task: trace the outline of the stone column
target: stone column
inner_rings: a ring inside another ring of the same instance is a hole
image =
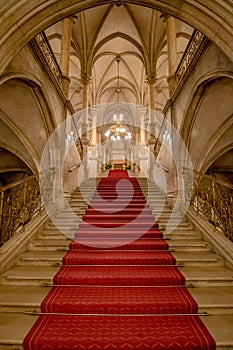
[[[67,17],[62,20],[62,34],[61,45],[60,66],[62,74],[62,87],[65,95],[68,97],[70,80],[69,76],[70,56],[71,39],[72,31],[73,18],[71,17]]]
[[[155,75],[156,74],[152,73],[147,75],[146,81],[148,85],[148,98],[149,116],[149,122],[150,134],[150,138],[155,138],[155,98],[154,85],[156,80]]]
[[[135,139],[136,143],[134,151],[135,151],[134,154],[134,159],[135,165],[134,169],[136,173],[138,173],[139,165],[139,157],[140,147],[139,149],[140,145],[140,128],[138,127],[136,127],[134,128],[135,132]]]
[[[90,78],[85,72],[83,75],[82,73],[83,91],[83,107],[82,126],[82,138],[88,138],[87,132],[88,124],[88,106],[89,108],[88,99],[88,94]]]
[[[145,117],[147,110],[146,108],[140,108],[139,113],[140,129],[140,142],[141,146],[144,145],[145,145]]]
[[[170,97],[173,93],[175,88],[175,72],[177,68],[178,63],[177,52],[176,28],[176,25],[175,18],[169,15],[165,14],[162,15],[162,16],[166,26],[167,41],[168,57],[168,62],[169,74],[168,78],[169,90]]]
[[[97,131],[96,127],[97,113],[98,112],[97,108],[93,107],[94,108],[91,108],[92,119],[91,138],[91,156],[89,157],[90,167],[90,177],[95,177],[97,176],[98,168],[98,150],[96,146],[97,146]]]
[[[93,107],[91,110],[92,114],[92,123],[91,138],[91,142],[93,146],[96,146],[97,142],[97,133],[96,124],[98,112],[97,108]]]
[[[143,107],[139,110],[140,130],[140,138],[139,157],[139,161],[138,159],[139,165],[138,170],[141,175],[146,176],[148,171],[147,167],[148,155],[148,151],[146,146],[145,119],[146,114],[148,109]]]
[[[156,80],[155,76],[156,75],[152,73],[148,75],[147,76],[147,80],[149,91],[149,122],[150,136],[148,140],[147,139],[148,152],[149,150],[148,169],[147,176],[152,179],[153,175],[152,175],[154,164],[154,157],[153,155],[154,151],[154,147],[156,142],[155,117],[155,98],[154,93],[155,95],[154,89],[154,85]]]

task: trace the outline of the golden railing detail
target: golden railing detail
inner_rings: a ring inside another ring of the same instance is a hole
[[[61,83],[61,81],[62,73],[60,69],[59,65],[51,47],[48,40],[46,35],[45,32],[41,32],[34,37],[34,39],[32,39],[32,44],[34,40],[35,41],[40,49],[46,61],[50,68],[50,69],[56,78],[60,85]]]
[[[44,204],[52,201],[54,173],[54,169],[49,169],[49,170],[37,175],[29,176],[22,180],[2,187],[0,187],[0,244],[2,245],[12,237],[20,227],[22,227],[34,217],[38,213],[42,210]]]
[[[190,192],[192,191],[191,204],[197,212],[197,216],[200,213],[204,214],[208,221],[214,225],[215,229],[219,228],[226,237],[233,241],[233,185],[225,182],[220,181],[213,177],[190,169],[184,168],[183,173],[184,177],[185,189],[186,198],[190,198]],[[193,177],[193,183],[189,182]]]
[[[175,78],[176,86],[177,86],[184,76],[185,74],[191,66],[191,64],[195,64],[196,62],[199,58],[204,49],[207,45],[209,42],[208,38],[203,34],[197,30],[195,29],[191,37],[187,47],[183,55],[175,73]]]

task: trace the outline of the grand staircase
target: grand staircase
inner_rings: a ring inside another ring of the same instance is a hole
[[[37,232],[35,239],[31,241],[26,250],[18,259],[13,267],[3,273],[0,277],[0,308],[1,312],[0,323],[0,350],[8,349],[21,350],[23,339],[38,317],[37,313],[40,312],[40,304],[51,288],[53,277],[59,269],[61,261],[67,250],[70,242],[71,234],[76,231],[87,206],[81,194],[85,193],[86,198],[91,198],[96,184],[96,179],[89,179],[80,189],[76,191],[71,201],[71,207],[78,217],[76,221],[73,220],[73,214],[70,210],[66,209],[58,213],[53,222],[49,221]],[[167,241],[174,257],[175,257],[180,270],[185,277],[188,290],[197,301],[202,320],[214,338],[217,344],[217,349],[228,349],[233,348],[233,271],[225,267],[224,259],[212,251],[210,244],[202,239],[201,233],[195,230],[193,225],[184,218],[173,232],[166,234],[166,225],[171,214],[171,209],[165,201],[164,195],[154,184],[150,183],[148,195],[148,183],[146,179],[138,177],[139,184],[152,209],[153,214],[157,217],[160,206],[165,202],[162,214],[157,219],[161,229],[164,229],[164,237]],[[58,224],[67,235],[62,234],[55,225]],[[178,212],[174,220],[180,218]]]

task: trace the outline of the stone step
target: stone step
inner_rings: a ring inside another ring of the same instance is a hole
[[[174,240],[176,239],[172,239],[168,241],[168,243],[170,248],[174,248],[175,251],[186,251],[190,252],[197,251],[210,251],[211,248],[208,242],[201,240],[190,240],[182,239]]]
[[[185,268],[187,266],[224,266],[224,259],[218,255],[214,253],[210,252],[199,252],[201,251],[195,252],[180,252],[176,251],[171,254],[176,258],[177,264],[184,264]]]
[[[3,285],[9,284],[12,285],[35,285],[50,284],[53,282],[53,278],[56,273],[59,269],[59,267],[37,266],[14,266],[14,267],[3,273],[0,278],[0,283]]]
[[[65,252],[60,251],[56,250],[52,251],[46,251],[37,250],[39,251],[34,250],[36,251],[29,251],[22,254],[17,262],[17,267],[18,265],[41,266],[52,266],[56,263],[61,263],[62,259],[65,254]]]
[[[2,313],[0,319],[0,350],[23,350],[22,342],[24,338],[31,328],[37,319],[39,317],[37,316],[26,315],[22,313],[15,314],[11,313]]]
[[[193,230],[193,225],[190,223],[186,221],[183,221],[179,222],[179,220],[171,219],[171,220],[160,218],[156,220],[156,222],[163,226],[167,225],[169,222],[169,225],[173,225],[172,226],[186,229],[190,229],[192,228]]]
[[[191,283],[196,286],[216,286],[214,287],[223,286],[233,286],[233,271],[230,270],[224,267],[215,267],[206,266],[202,267],[185,267],[179,268],[183,275],[185,276],[187,284]]]
[[[192,225],[186,226],[187,227],[179,226],[173,228],[173,229],[169,227],[167,229],[166,225],[164,225],[160,223],[159,227],[161,231],[162,231],[167,234],[179,234],[177,233],[182,234],[193,233],[194,231],[194,229]]]
[[[169,247],[175,250],[176,251],[209,251],[210,249],[210,245],[205,241],[197,239],[191,239],[187,240],[182,238],[180,239],[172,239],[167,241],[169,245]],[[33,250],[38,249],[43,250],[53,250],[61,248],[65,248],[69,246],[70,239],[66,237],[67,238],[45,239],[38,239],[34,241],[29,245],[29,249]],[[167,236],[166,234],[165,239]]]
[[[200,286],[202,287],[190,288],[189,287],[189,291],[194,298],[198,304],[198,309],[200,313],[205,312],[209,314],[233,314],[233,287],[221,286],[215,287],[208,287]]]
[[[74,232],[79,229],[79,224],[82,220],[80,218],[80,221],[73,222],[56,222],[52,223],[52,222],[45,225],[45,230],[51,230],[49,229],[55,230],[53,229],[70,230],[68,231],[72,230]]]
[[[51,287],[37,286],[28,286],[6,285],[2,285],[0,289],[0,312],[9,312],[9,313],[17,311],[19,312],[26,311],[31,311],[35,310],[39,312],[40,310],[40,305],[42,301],[48,293]],[[188,288],[189,291],[197,302],[199,307],[198,311],[201,313],[207,312],[209,314],[231,314],[233,310],[233,287],[223,287],[219,286],[218,288],[214,287],[204,287]]]
[[[1,317],[0,328],[0,346],[1,350],[6,350],[10,349],[19,350],[23,350],[22,343],[24,338],[30,329],[37,319],[38,316],[34,316],[23,314],[3,313]],[[233,334],[232,329],[233,319],[233,315],[211,315],[207,316],[202,316],[201,319],[215,339],[217,344],[216,350],[220,350],[233,349]]]
[[[43,240],[45,239],[39,240],[39,239],[32,242],[29,246],[29,250],[56,250],[60,248],[67,248],[70,242],[70,239],[66,238],[62,238],[64,239],[57,239]]]
[[[62,216],[53,218],[53,223],[55,224],[59,223],[58,224],[62,223],[66,224],[75,225],[75,224],[80,222],[81,221],[84,214],[85,214],[85,210],[83,213],[81,213],[78,215],[74,213],[73,216],[74,217],[64,216],[66,215]]]
[[[201,240],[201,235],[200,233],[193,230],[187,231],[181,232],[183,231],[178,231],[177,229],[172,232],[173,233],[168,233],[164,232],[163,237],[166,239],[173,240],[181,240],[179,239],[186,240]]]
[[[219,256],[217,254],[205,252],[204,253],[200,252],[174,252],[173,255],[176,259],[178,265],[183,264],[186,266],[224,266],[224,260]],[[61,263],[62,259],[65,254],[65,251],[61,252],[62,251],[46,251],[36,250],[34,251],[30,251],[23,253],[17,263],[17,265],[41,266],[53,266],[57,263]]]
[[[2,274],[0,282],[3,284],[33,285],[40,285],[46,283],[52,283],[53,277],[58,270],[58,267],[44,266],[15,266]],[[197,267],[191,266],[193,267],[181,267],[179,268],[183,275],[185,276],[187,285],[191,283],[197,286],[233,286],[233,272],[221,266],[214,267],[206,266],[201,267],[197,266]]]
[[[40,239],[39,240],[43,239],[48,240],[53,239],[53,240],[61,239],[65,239],[68,237],[66,236],[71,237],[69,236],[74,232],[70,230],[67,230],[67,236],[65,235],[64,231],[62,234],[59,229],[53,229],[55,230],[50,229],[52,230],[47,230],[41,231],[37,234],[36,239]]]
[[[48,293],[51,287],[36,286],[29,286],[5,285],[1,285],[0,292],[0,313],[5,312],[11,313],[16,312],[35,311],[40,312],[40,306],[42,301]]]

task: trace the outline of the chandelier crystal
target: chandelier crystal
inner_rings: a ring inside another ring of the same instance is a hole
[[[116,90],[118,98],[117,101],[118,101],[117,106],[118,111],[114,113],[112,118],[114,123],[105,133],[105,136],[113,141],[116,141],[122,139],[131,139],[131,133],[127,131],[123,124],[122,124],[124,116],[122,112],[119,112],[119,95],[121,91],[119,84],[120,77],[119,72],[119,64],[121,60],[121,56],[117,54],[116,58],[117,66],[117,86]]]

